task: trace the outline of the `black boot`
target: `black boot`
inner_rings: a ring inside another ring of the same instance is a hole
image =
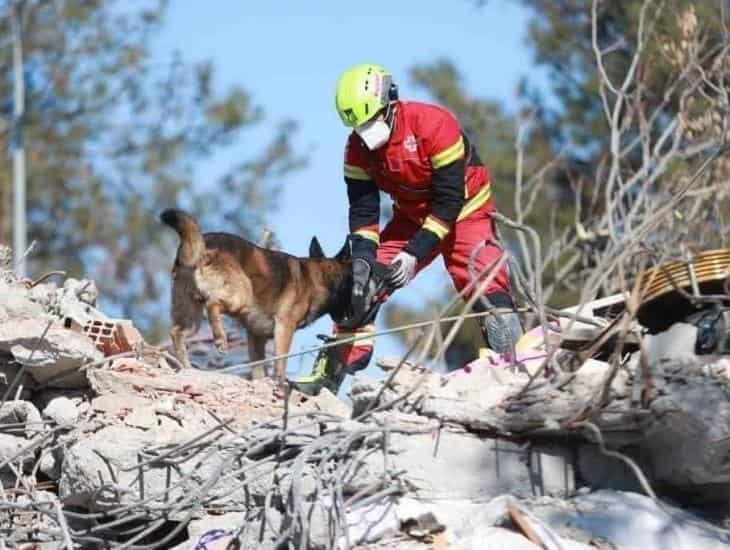
[[[487,346],[498,353],[503,354],[513,354],[515,346],[523,334],[523,330],[519,316],[515,311],[496,315],[486,315],[479,318],[478,322]],[[478,312],[484,312],[494,308],[504,309],[509,308],[514,309],[514,303],[508,293],[498,292],[484,296],[474,304],[473,311]]]

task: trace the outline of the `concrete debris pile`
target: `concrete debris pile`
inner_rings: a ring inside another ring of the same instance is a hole
[[[200,370],[183,371],[166,349],[148,345],[130,323],[105,317],[97,308],[94,282],[67,279],[61,284],[20,280],[0,268],[0,547],[53,549],[103,547],[205,549],[241,548],[524,549],[632,549],[727,548],[730,534],[721,527],[730,505],[730,356],[696,354],[697,326],[681,323],[642,339],[640,352],[628,353],[618,368],[599,359],[601,350],[579,363],[570,362],[601,328],[571,324],[556,328],[569,345],[552,357],[562,368],[546,374],[529,361],[550,354],[535,344],[516,362],[488,356],[444,377],[403,361],[380,361],[386,379],[355,378],[348,404],[324,390],[316,399],[293,392],[285,402],[274,398],[274,382]]]

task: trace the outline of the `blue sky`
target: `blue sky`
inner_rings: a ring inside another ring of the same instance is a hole
[[[258,2],[220,1],[172,1],[165,27],[154,43],[153,58],[164,59],[177,49],[189,61],[212,59],[216,68],[216,81],[221,90],[233,85],[242,85],[265,110],[267,124],[292,116],[301,126],[295,142],[309,154],[309,165],[286,180],[282,200],[269,223],[286,251],[304,256],[311,236],[317,234],[327,254],[339,249],[348,230],[346,197],[342,174],[342,155],[347,133],[333,109],[333,92],[338,75],[351,64],[373,61],[389,69],[400,86],[401,98],[431,100],[407,78],[409,67],[443,57],[454,61],[461,71],[467,89],[477,95],[501,101],[507,109],[515,108],[517,83],[521,76],[536,74],[525,41],[528,13],[514,0],[492,0],[479,9],[470,0],[371,0],[361,3],[331,0],[303,2],[292,0]],[[226,168],[263,144],[272,125],[245,133],[237,145],[196,167],[196,178],[202,186],[210,183]],[[393,299],[410,304],[422,303],[435,292],[441,293],[448,279],[440,259]],[[330,322],[324,319],[296,334],[292,352],[316,345],[315,334],[329,332]],[[393,337],[379,338],[377,354],[394,355],[401,349]],[[296,375],[298,367],[308,371],[313,358],[307,357],[304,362],[290,361],[289,375]]]

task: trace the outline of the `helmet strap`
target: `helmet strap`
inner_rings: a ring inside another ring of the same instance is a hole
[[[395,113],[397,109],[397,105],[395,101],[391,101],[385,108],[384,116],[384,120],[392,130],[395,118]]]

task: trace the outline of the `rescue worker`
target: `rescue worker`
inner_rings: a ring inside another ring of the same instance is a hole
[[[480,274],[499,259],[502,251],[494,241],[493,212],[489,172],[464,134],[457,119],[446,109],[431,104],[399,100],[396,86],[388,72],[378,65],[362,64],[346,70],[337,83],[335,102],[337,111],[346,126],[353,128],[345,148],[344,175],[349,203],[349,220],[353,266],[353,308],[355,318],[366,312],[371,298],[368,291],[376,262],[388,265],[387,282],[392,289],[403,287],[440,254],[456,289],[460,291],[470,283],[469,263],[472,253],[486,241],[474,259],[474,270]],[[312,374],[294,382],[294,386],[307,393],[316,394],[325,386],[336,394],[345,373],[352,373],[367,366],[373,351],[373,339],[361,339],[356,342],[331,348],[320,353]],[[501,353],[510,353],[523,331],[518,315],[510,313],[499,317],[487,316],[478,318],[484,337],[491,349]],[[514,308],[506,265],[497,272],[484,293],[490,306],[502,308]],[[374,309],[368,319],[347,328],[335,325],[333,338],[341,339],[374,333]],[[380,190],[393,198],[393,217],[380,232]],[[476,300],[474,310],[485,311],[483,300]]]

